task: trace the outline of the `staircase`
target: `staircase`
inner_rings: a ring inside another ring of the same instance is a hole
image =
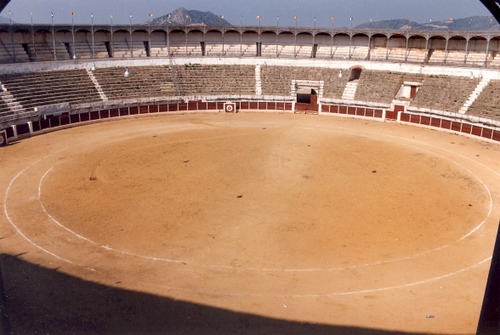
[[[261,76],[261,67],[258,63],[255,68],[255,79],[256,85],[255,89],[256,95],[262,95],[262,91]]]
[[[469,108],[474,102],[491,80],[487,78],[483,78],[478,84],[474,90],[470,95],[467,100],[461,108],[460,107],[459,113],[461,114],[465,114],[468,110]]]
[[[8,92],[6,88],[2,85],[1,86],[2,90],[0,92],[0,96],[1,98],[9,108],[10,112],[11,112],[18,115],[23,113],[27,111],[26,110],[15,98],[10,92]]]
[[[356,93],[358,84],[358,80],[352,80],[354,81],[350,81],[347,83],[343,92],[342,99],[345,100],[354,100],[355,98]]]
[[[169,68],[170,70],[173,83],[174,83],[177,94],[177,96],[181,96],[181,90],[174,64],[171,56],[168,57],[169,61]],[[169,52],[170,54],[170,51]]]
[[[87,69],[87,74],[88,72],[89,77],[94,84],[95,87],[98,93],[103,101],[108,101],[108,99],[105,94],[96,78],[95,77],[92,71],[93,70]]]

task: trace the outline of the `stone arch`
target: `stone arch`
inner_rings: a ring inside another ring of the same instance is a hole
[[[365,60],[367,59],[369,54],[370,40],[369,36],[363,33],[357,33],[352,36],[351,41],[351,50],[350,54],[352,59]]]
[[[361,73],[364,68],[363,66],[359,65],[355,65],[350,68],[350,74],[348,80],[349,81],[359,80],[361,76]]]
[[[430,63],[444,63],[446,59],[445,54],[447,50],[448,41],[445,37],[441,36],[434,36],[429,39],[428,44],[428,53],[425,62]]]
[[[153,30],[150,35],[151,44],[150,48],[152,57],[157,57],[161,56],[164,57],[168,56],[167,46],[168,44],[168,39],[167,34],[165,31],[161,30]]]

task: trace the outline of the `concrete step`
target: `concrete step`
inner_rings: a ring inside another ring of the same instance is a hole
[[[345,100],[354,100],[355,98],[356,93],[357,89],[358,81],[351,81],[347,83],[343,92],[342,99]]]
[[[471,93],[466,101],[459,111],[460,114],[465,114],[468,110],[470,106],[474,103],[477,98],[488,84],[491,80],[487,78],[483,78],[478,84],[472,93]]]

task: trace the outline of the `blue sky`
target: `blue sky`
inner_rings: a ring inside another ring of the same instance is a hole
[[[457,18],[472,16],[491,16],[479,0],[261,0],[257,1],[244,0],[90,0],[12,0],[0,15],[8,18],[11,11],[12,20],[22,23],[30,23],[30,12],[33,12],[33,23],[47,23],[51,21],[51,12],[54,12],[54,23],[71,23],[72,12],[77,12],[73,18],[75,23],[90,23],[92,13],[95,23],[109,24],[111,12],[115,23],[128,23],[132,13],[132,23],[136,23],[148,20],[151,12],[156,18],[181,7],[191,10],[209,11],[217,15],[222,15],[232,24],[239,25],[241,20],[244,25],[258,25],[256,16],[261,15],[261,25],[271,25],[292,26],[296,24],[293,16],[297,16],[297,26],[332,27],[332,16],[335,27],[348,27],[352,17],[352,25],[356,25],[367,22],[371,19],[375,21],[387,19],[409,19],[421,23],[446,19],[450,17]]]

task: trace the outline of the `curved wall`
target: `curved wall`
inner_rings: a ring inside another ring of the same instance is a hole
[[[266,111],[335,114],[421,124],[499,141],[499,122],[485,114],[472,114],[460,111],[482,82],[489,82],[487,92],[493,83],[500,83],[500,72],[494,69],[486,69],[348,60],[302,60],[267,58],[198,58],[186,57],[166,59],[95,60],[74,62],[42,62],[0,66],[0,80],[2,84],[0,107],[0,131],[4,130],[9,141],[50,129],[77,123],[116,117],[151,113],[220,112],[225,110],[225,103],[233,103],[236,111]],[[408,81],[420,87],[417,96],[411,99],[398,97],[399,92]],[[297,93],[305,89],[314,90],[316,101],[304,104],[297,101]],[[351,83],[357,83],[357,92],[350,97],[346,93]],[[360,78],[351,78],[354,69],[361,73]],[[123,76],[126,69],[130,70],[131,76]],[[437,92],[448,95],[432,96]],[[21,112],[13,112],[21,105]]]
[[[500,59],[496,56],[500,51],[500,31],[451,31],[445,30],[435,31],[355,29],[335,28],[251,27],[237,26],[223,27],[115,25],[44,25],[0,24],[0,63],[12,63],[91,59],[149,58],[174,56],[189,57],[268,57],[312,59],[350,59],[425,64],[446,64],[460,66],[500,68]]]

